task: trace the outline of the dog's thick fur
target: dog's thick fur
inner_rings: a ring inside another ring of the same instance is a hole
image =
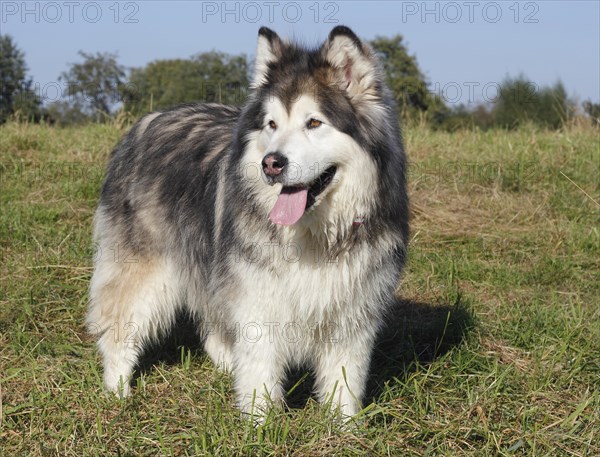
[[[269,401],[283,400],[282,378],[289,365],[309,364],[315,372],[317,394],[321,400],[331,399],[344,415],[357,414],[365,388],[375,336],[393,298],[406,253],[408,237],[408,205],[405,180],[405,160],[396,111],[375,53],[347,27],[335,27],[322,47],[310,50],[280,39],[272,30],[260,28],[254,80],[250,97],[243,109],[213,104],[188,105],[146,115],[133,127],[112,154],[95,219],[95,239],[99,249],[91,285],[87,326],[99,336],[98,346],[104,362],[104,381],[107,388],[125,395],[143,344],[160,336],[172,326],[177,309],[188,309],[197,319],[207,352],[214,362],[233,371],[238,403],[243,412],[263,411]]]

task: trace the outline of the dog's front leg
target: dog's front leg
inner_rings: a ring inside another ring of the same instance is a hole
[[[284,373],[285,362],[282,356],[278,354],[276,342],[269,338],[269,334],[262,334],[259,338],[242,334],[234,346],[233,351],[235,388],[238,406],[243,413],[251,415],[260,420],[266,415],[270,406],[279,404],[283,401],[284,395],[282,384]]]
[[[316,362],[315,368],[316,374],[316,390],[321,402],[329,405],[344,417],[354,416],[360,411],[362,398],[365,392],[374,338],[370,333],[349,332],[341,336],[335,341],[322,342]]]

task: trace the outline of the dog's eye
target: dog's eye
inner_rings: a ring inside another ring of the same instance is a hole
[[[306,125],[308,129],[312,129],[320,127],[322,125],[322,121],[321,121],[317,119],[311,118],[307,123]]]
[[[270,122],[269,120],[268,126],[273,130],[277,129],[277,125],[272,119]]]

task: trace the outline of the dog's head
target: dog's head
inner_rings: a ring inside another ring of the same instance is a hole
[[[347,27],[339,26],[333,29],[324,43],[317,49],[308,49],[281,39],[275,32],[263,27],[259,32],[252,94],[243,114],[239,132],[243,146],[245,175],[254,179],[252,185],[270,212],[271,222],[282,225],[294,225],[307,213],[321,212],[321,217],[350,219],[367,214],[374,202],[382,167],[386,166],[390,140],[398,142],[398,127],[394,110],[384,83],[383,73],[374,52]]]

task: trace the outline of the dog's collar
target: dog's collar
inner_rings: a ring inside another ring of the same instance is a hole
[[[359,227],[365,223],[365,216],[359,216],[355,217],[352,223],[352,226],[355,227]]]

